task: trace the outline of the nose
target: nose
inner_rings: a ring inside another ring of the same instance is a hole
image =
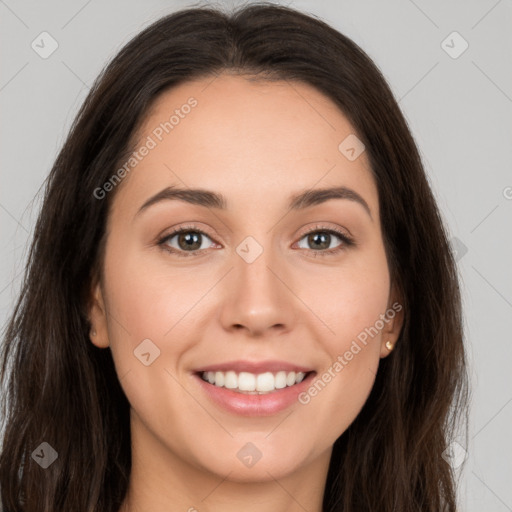
[[[229,331],[244,330],[253,337],[265,336],[269,331],[285,332],[291,329],[299,313],[298,308],[299,300],[294,296],[290,273],[281,265],[277,264],[277,258],[272,257],[270,250],[264,250],[255,260],[249,263],[236,253],[234,255],[234,267],[224,285],[224,298],[221,314],[221,321],[224,329]]]

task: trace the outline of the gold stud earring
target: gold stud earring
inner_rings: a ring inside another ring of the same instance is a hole
[[[394,346],[392,342],[391,341],[387,341],[385,345],[388,350],[391,351],[393,350]]]

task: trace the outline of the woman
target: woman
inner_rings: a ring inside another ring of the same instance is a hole
[[[453,471],[446,456],[466,400],[466,368],[456,270],[443,225],[410,131],[382,75],[361,48],[321,21],[286,7],[259,3],[228,14],[209,8],[186,9],[161,19],[129,42],[96,81],[50,174],[21,293],[4,340],[2,379],[8,386],[5,408],[6,424],[0,463],[1,498],[6,511],[134,512],[140,510],[352,511],[456,511],[456,491]]]

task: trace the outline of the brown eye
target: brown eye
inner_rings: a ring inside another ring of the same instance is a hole
[[[310,246],[316,249],[328,249],[330,245],[331,235],[327,233],[322,232],[316,233],[308,235],[308,242]]]
[[[200,230],[196,229],[185,229],[181,228],[166,236],[158,242],[160,245],[170,252],[185,256],[197,254],[196,252],[206,249],[211,246],[213,242],[210,237]],[[208,245],[207,240],[210,240],[210,245]]]
[[[196,232],[182,232],[177,235],[177,243],[180,249],[185,250],[196,250],[200,249],[201,245],[201,239],[202,235]]]
[[[301,246],[299,241],[299,247],[302,248],[314,250],[321,250],[334,249],[342,245],[344,241],[342,236],[334,231],[326,230],[318,230],[305,235],[301,240],[306,239],[306,243],[307,247]],[[335,238],[338,238],[342,243],[332,247],[331,244]]]

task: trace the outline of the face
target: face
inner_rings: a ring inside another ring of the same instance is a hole
[[[145,119],[136,148],[140,150],[115,193],[109,217],[102,280],[93,286],[94,303],[89,313],[96,335],[90,338],[98,347],[110,347],[120,381],[131,406],[133,457],[151,457],[154,466],[163,469],[171,463],[185,471],[210,473],[242,482],[279,478],[329,460],[333,443],[356,418],[372,388],[380,359],[390,353],[384,343],[396,341],[402,318],[391,285],[380,222],[377,190],[365,151],[359,155],[355,130],[334,103],[310,86],[300,83],[251,81],[239,76],[221,75],[214,79],[184,83],[160,96]]]

